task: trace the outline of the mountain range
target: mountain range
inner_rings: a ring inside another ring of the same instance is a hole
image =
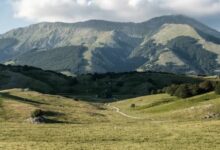
[[[14,65],[25,65],[37,67],[48,70],[51,70],[67,74],[78,73],[95,73],[118,72],[143,71],[157,71],[178,73],[191,74],[216,74],[220,69],[220,32],[210,28],[196,20],[182,15],[172,15],[154,18],[145,22],[137,23],[128,22],[128,23],[104,21],[102,20],[93,20],[75,23],[42,23],[31,25],[27,27],[12,30],[4,34],[0,35],[0,63]]]

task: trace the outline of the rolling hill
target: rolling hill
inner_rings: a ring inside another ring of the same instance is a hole
[[[1,126],[0,131],[0,149],[8,150],[17,149],[46,149],[50,150],[59,149],[83,149],[87,150],[94,149],[100,150],[105,149],[117,150],[130,149],[158,149],[162,150],[171,149],[178,149],[182,150],[189,149],[197,149],[216,150],[220,149],[219,138],[220,121],[219,120],[220,96],[212,92],[187,99],[181,99],[164,94],[153,95],[149,96],[138,97],[131,99],[124,99],[123,101],[111,103],[108,105],[97,103],[89,103],[70,98],[66,98],[61,96],[44,94],[32,91],[24,91],[20,89],[6,90],[0,92],[0,122]],[[42,109],[45,115],[43,116],[51,121],[39,124],[33,124],[27,121],[34,109]],[[135,107],[131,107],[131,104],[135,104]],[[115,108],[119,108],[117,112]]]
[[[98,20],[92,20],[84,22],[72,23],[42,23],[36,24],[23,28],[15,29],[0,36],[0,62],[6,64],[26,65],[38,67],[43,69],[61,72],[76,73],[95,73],[141,71],[158,71],[179,73],[202,74],[215,74],[219,71],[220,57],[220,33],[191,18],[180,15],[174,15],[172,16],[165,16],[154,18],[148,21],[140,23],[123,23]]]

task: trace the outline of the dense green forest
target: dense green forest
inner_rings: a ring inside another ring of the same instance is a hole
[[[1,89],[20,88],[26,88],[44,93],[59,94],[89,96],[100,98],[115,98],[134,97],[151,94],[152,92],[156,92],[159,90],[172,84],[193,83],[197,83],[202,81],[197,78],[188,77],[183,75],[178,75],[169,73],[157,72],[137,72],[117,73],[95,74],[85,74],[79,75],[75,77],[68,77],[62,74],[56,72],[50,71],[46,71],[33,67],[23,66],[8,66],[0,65],[0,74],[1,78],[0,87]]]

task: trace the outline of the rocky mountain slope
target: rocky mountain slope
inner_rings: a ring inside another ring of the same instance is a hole
[[[53,71],[76,73],[86,73],[99,72],[97,73],[112,72],[144,71],[148,70],[180,73],[209,74],[215,74],[219,70],[220,58],[220,33],[212,29],[193,19],[180,15],[175,16],[164,16],[152,19],[148,21],[140,23],[122,23],[94,20],[70,24],[64,23],[42,23],[29,26],[30,27],[16,29],[8,32],[0,36],[0,62],[7,64],[29,65]]]

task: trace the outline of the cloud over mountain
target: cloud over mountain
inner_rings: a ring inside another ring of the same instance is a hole
[[[58,21],[73,22],[91,19],[101,19],[119,21],[135,21],[139,22],[153,17],[168,14],[183,14],[195,17],[203,18],[207,17],[211,17],[216,18],[220,13],[220,0],[30,0],[11,0],[11,4],[12,4],[15,12],[14,13],[16,17],[30,20],[39,21]]]

